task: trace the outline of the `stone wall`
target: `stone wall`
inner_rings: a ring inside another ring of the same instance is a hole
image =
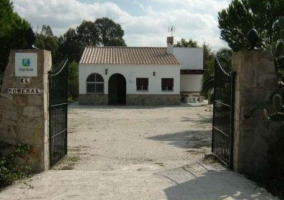
[[[179,105],[180,103],[180,95],[165,95],[135,94],[127,94],[126,97],[126,105]],[[108,95],[106,94],[80,94],[79,97],[79,103],[82,105],[108,105]]]
[[[25,163],[30,165],[34,172],[45,170],[49,168],[49,145],[48,141],[49,137],[48,130],[49,121],[48,112],[48,72],[51,67],[51,56],[50,52],[43,50],[14,50],[10,52],[9,63],[6,69],[0,95],[0,139],[13,144],[26,144],[30,145],[31,149],[28,156],[26,158]],[[30,81],[29,85],[21,82],[21,77],[15,77],[15,53],[37,53],[37,77],[29,77]],[[38,94],[32,94],[22,93],[12,94],[8,92],[10,88],[16,88],[24,90],[33,88],[41,90],[42,92]]]
[[[269,99],[274,92],[278,90],[277,79],[273,59],[270,53],[259,51],[249,51],[245,52],[238,52],[233,54],[232,61],[233,70],[237,72],[236,80],[235,103],[235,116],[234,145],[234,169],[241,173],[256,177],[266,171],[268,166],[267,155],[267,150],[272,139],[272,135],[268,120],[264,118],[263,107],[269,108]]]
[[[108,98],[106,94],[80,94],[79,97],[79,103],[82,105],[107,105],[108,103]]]
[[[172,95],[168,94],[162,95],[144,94],[128,94],[126,100],[127,98],[127,105],[179,105],[180,103],[180,95]]]

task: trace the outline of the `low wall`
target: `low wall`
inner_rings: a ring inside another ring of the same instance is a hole
[[[140,94],[127,94],[126,97],[126,105],[179,105],[180,103],[180,95],[175,95],[177,94],[172,95],[164,94],[166,95]],[[80,94],[79,97],[79,103],[82,105],[108,105],[108,95],[106,94]]]
[[[107,105],[108,103],[108,98],[106,94],[80,94],[79,97],[79,103],[82,105]]]
[[[127,105],[179,105],[180,103],[180,97],[179,93],[177,96],[176,94],[172,95],[166,94],[162,95],[144,94],[128,94],[127,97]]]

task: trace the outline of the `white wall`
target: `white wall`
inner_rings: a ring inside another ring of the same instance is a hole
[[[79,64],[79,94],[86,94],[86,81],[88,76],[93,73],[99,73],[104,79],[104,93],[108,95],[108,81],[111,76],[116,73],[122,74],[125,78],[127,83],[127,94],[180,94],[180,65],[162,66],[161,65],[155,66],[140,66],[134,65],[136,66],[128,65],[89,65]],[[174,91],[170,91],[164,92],[161,91],[161,78],[174,78]],[[138,92],[136,90],[136,78],[149,78],[149,82],[148,91]],[[105,74],[105,69],[108,69],[108,75]],[[157,72],[155,76],[153,76],[153,71]]]
[[[174,49],[173,53],[179,62],[181,66],[181,69],[197,69],[202,70],[203,68],[203,49],[201,48],[192,48],[178,47],[174,47]]]
[[[180,88],[182,92],[199,92],[201,91],[201,87],[202,79],[203,75],[181,75],[181,88]]]

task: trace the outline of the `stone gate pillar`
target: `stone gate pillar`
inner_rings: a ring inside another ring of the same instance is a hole
[[[236,81],[235,100],[235,104],[234,151],[234,169],[241,173],[256,177],[267,169],[267,157],[266,157],[271,134],[268,129],[268,120],[264,118],[263,106],[268,105],[269,99],[273,93],[273,92],[278,91],[277,79],[272,55],[268,52],[258,51],[247,51],[243,52],[237,52],[233,54],[232,61],[233,70],[237,72]]]
[[[48,72],[51,67],[51,54],[49,51],[33,49],[29,49],[27,50],[12,50],[10,53],[9,62],[5,72],[0,95],[0,139],[15,144],[26,144],[30,145],[31,149],[27,158],[20,160],[20,162],[29,164],[34,172],[46,170],[49,168],[49,149],[48,118]]]

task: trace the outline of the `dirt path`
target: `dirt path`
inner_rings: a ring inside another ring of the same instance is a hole
[[[52,170],[37,175],[29,180],[23,181],[1,192],[0,200],[27,199],[63,199],[126,200],[131,199],[140,200],[151,200],[166,199],[171,200],[204,199],[274,199],[262,189],[240,175],[226,170],[218,165],[209,165],[202,161],[203,155],[210,152],[211,136],[211,118],[212,112],[205,112],[206,106],[152,107],[135,107],[81,106],[75,103],[69,106],[69,153],[66,159]]]
[[[100,171],[143,170],[161,170],[178,167],[200,159],[209,150],[211,135],[211,112],[199,112],[204,111],[204,107],[189,108],[189,107],[140,108],[134,107],[121,107],[115,108],[103,107],[99,108],[89,107],[82,107],[79,109],[73,109],[70,111],[69,148],[70,155],[79,155],[81,160],[75,167],[76,170]]]

